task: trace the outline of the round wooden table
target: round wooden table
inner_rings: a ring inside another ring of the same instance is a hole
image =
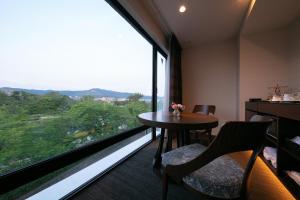
[[[138,115],[138,118],[141,123],[147,126],[161,128],[161,134],[159,144],[154,160],[153,164],[155,168],[159,168],[161,164],[161,156],[164,140],[165,129],[179,131],[183,131],[182,140],[186,140],[187,144],[187,138],[190,138],[188,134],[189,130],[195,130],[210,129],[214,128],[218,126],[218,119],[211,115],[205,115],[197,113],[193,113],[183,112],[180,117],[175,116],[170,112],[164,112],[158,111],[160,112],[149,112]],[[172,146],[172,135],[168,133],[168,139],[165,151],[166,152],[170,150]],[[179,137],[177,137],[177,143],[180,143]],[[185,143],[183,142],[181,141],[181,143]]]

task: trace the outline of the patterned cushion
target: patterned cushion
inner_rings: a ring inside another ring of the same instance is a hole
[[[162,165],[165,166],[168,164],[171,165],[177,165],[185,163],[190,161],[202,153],[207,147],[203,146],[205,145],[197,144],[191,144],[193,145],[189,145],[178,148],[166,153],[162,154]]]
[[[194,189],[203,193],[207,195],[212,196],[219,198],[223,198],[227,199],[232,198],[238,198],[240,194],[240,191],[242,183],[244,170],[239,164],[228,156],[225,155],[218,158],[183,178],[183,182]]]
[[[183,182],[187,185],[196,190],[204,194],[215,197],[220,198],[239,198],[240,192],[244,170],[239,164],[228,156],[224,155],[214,160],[206,165],[183,178]],[[198,144],[194,144],[182,147],[181,147],[169,152],[162,155],[162,163],[164,167],[168,164],[176,165],[181,164],[188,162],[196,157],[203,152],[206,148],[205,146]]]

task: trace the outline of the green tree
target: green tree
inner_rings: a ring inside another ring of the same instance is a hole
[[[128,100],[119,104],[95,101],[93,97],[84,97],[76,101],[69,98],[58,93],[53,92],[43,95],[36,95],[23,92],[14,92],[11,96],[0,91],[0,174],[10,171],[62,153],[78,147],[78,146],[83,145],[92,140],[100,140],[111,136],[140,125],[136,117],[140,113],[151,110],[151,104],[140,100],[143,96],[137,93],[130,96]]]
[[[128,101],[133,102],[134,101],[138,101],[144,96],[140,93],[135,93],[133,94],[128,97]]]

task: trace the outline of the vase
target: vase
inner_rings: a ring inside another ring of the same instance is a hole
[[[179,110],[174,110],[173,113],[173,115],[179,117],[181,113]]]

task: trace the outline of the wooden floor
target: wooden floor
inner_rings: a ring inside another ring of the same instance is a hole
[[[88,199],[92,200],[96,199],[109,200],[129,200],[133,199],[144,200],[157,200],[161,199],[161,182],[158,176],[155,175],[152,170],[152,160],[157,146],[157,142],[153,142],[135,155],[92,184],[75,195],[70,199],[79,200],[83,200]],[[253,172],[249,181],[248,198],[250,200],[287,200],[294,199],[288,191],[284,188],[280,182],[265,165],[262,160],[258,159],[254,167]],[[188,191],[183,187],[179,185],[171,184],[169,188],[168,199],[173,200],[179,200],[183,199],[185,200],[200,199],[195,194]],[[232,154],[231,156],[238,160],[243,166],[246,157],[250,155],[247,151],[243,153]]]
[[[152,160],[158,144],[155,142],[147,146],[132,157],[114,169],[109,173],[80,192],[71,198],[75,200],[97,200],[145,200],[159,200],[161,196],[161,182],[159,177],[155,175],[152,169]],[[169,190],[170,194],[168,199],[178,200],[183,199],[188,200],[192,200],[197,199],[197,196],[187,191],[182,187],[171,183]]]

